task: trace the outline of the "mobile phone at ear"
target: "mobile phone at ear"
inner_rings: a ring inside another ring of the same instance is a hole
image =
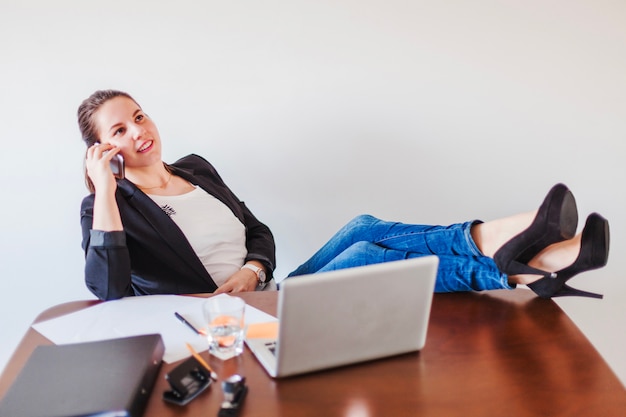
[[[111,169],[115,178],[122,179],[125,177],[125,168],[123,156],[118,153],[111,159],[110,164]]]

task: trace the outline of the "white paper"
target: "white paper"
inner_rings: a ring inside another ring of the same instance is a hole
[[[205,336],[197,334],[174,316],[177,311],[198,330],[206,328],[201,307],[206,298],[172,295],[152,295],[123,298],[119,300],[107,301],[85,309],[56,318],[35,324],[32,327],[55,344],[65,344],[104,340],[153,333],[161,334],[165,347],[164,362],[169,363],[191,356],[184,343],[192,345],[197,352],[208,350],[208,343]],[[276,321],[276,318],[246,304],[245,323],[249,324]]]

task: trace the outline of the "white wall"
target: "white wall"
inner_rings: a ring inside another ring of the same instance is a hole
[[[74,114],[80,101],[96,89],[115,88],[131,92],[160,126],[167,162],[194,151],[212,160],[226,181],[275,232],[278,248],[279,276],[287,274],[349,218],[363,212],[408,222],[447,223],[479,217],[485,220],[536,207],[552,184],[562,180],[576,192],[581,216],[598,210],[612,221],[612,254],[607,268],[575,278],[573,285],[605,293],[605,300],[563,299],[558,301],[594,343],[622,379],[626,380],[624,321],[626,290],[624,248],[626,202],[624,158],[626,154],[626,3],[617,0],[441,1],[362,0],[262,0],[150,2],[56,0],[0,1],[0,190],[3,208],[0,255],[0,368],[5,364],[30,323],[42,309],[70,300],[91,298],[83,283],[78,206],[85,191],[82,181],[82,147]]]

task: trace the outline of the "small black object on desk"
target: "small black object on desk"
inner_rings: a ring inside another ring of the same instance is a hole
[[[183,406],[187,404],[208,388],[211,383],[210,373],[192,356],[184,362],[179,365],[165,376],[172,390],[163,392],[163,399],[168,402]]]
[[[222,387],[224,394],[224,400],[218,413],[218,417],[234,417],[238,415],[242,404],[248,391],[248,389],[245,383],[245,377],[235,374],[222,382]]]

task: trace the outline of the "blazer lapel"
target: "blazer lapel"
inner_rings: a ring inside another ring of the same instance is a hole
[[[206,282],[215,284],[183,233],[173,220],[149,197],[141,191],[129,181],[124,179],[118,181],[118,187],[126,200],[136,211],[140,213],[151,226],[161,237],[166,245],[182,259],[183,263],[191,269]]]

